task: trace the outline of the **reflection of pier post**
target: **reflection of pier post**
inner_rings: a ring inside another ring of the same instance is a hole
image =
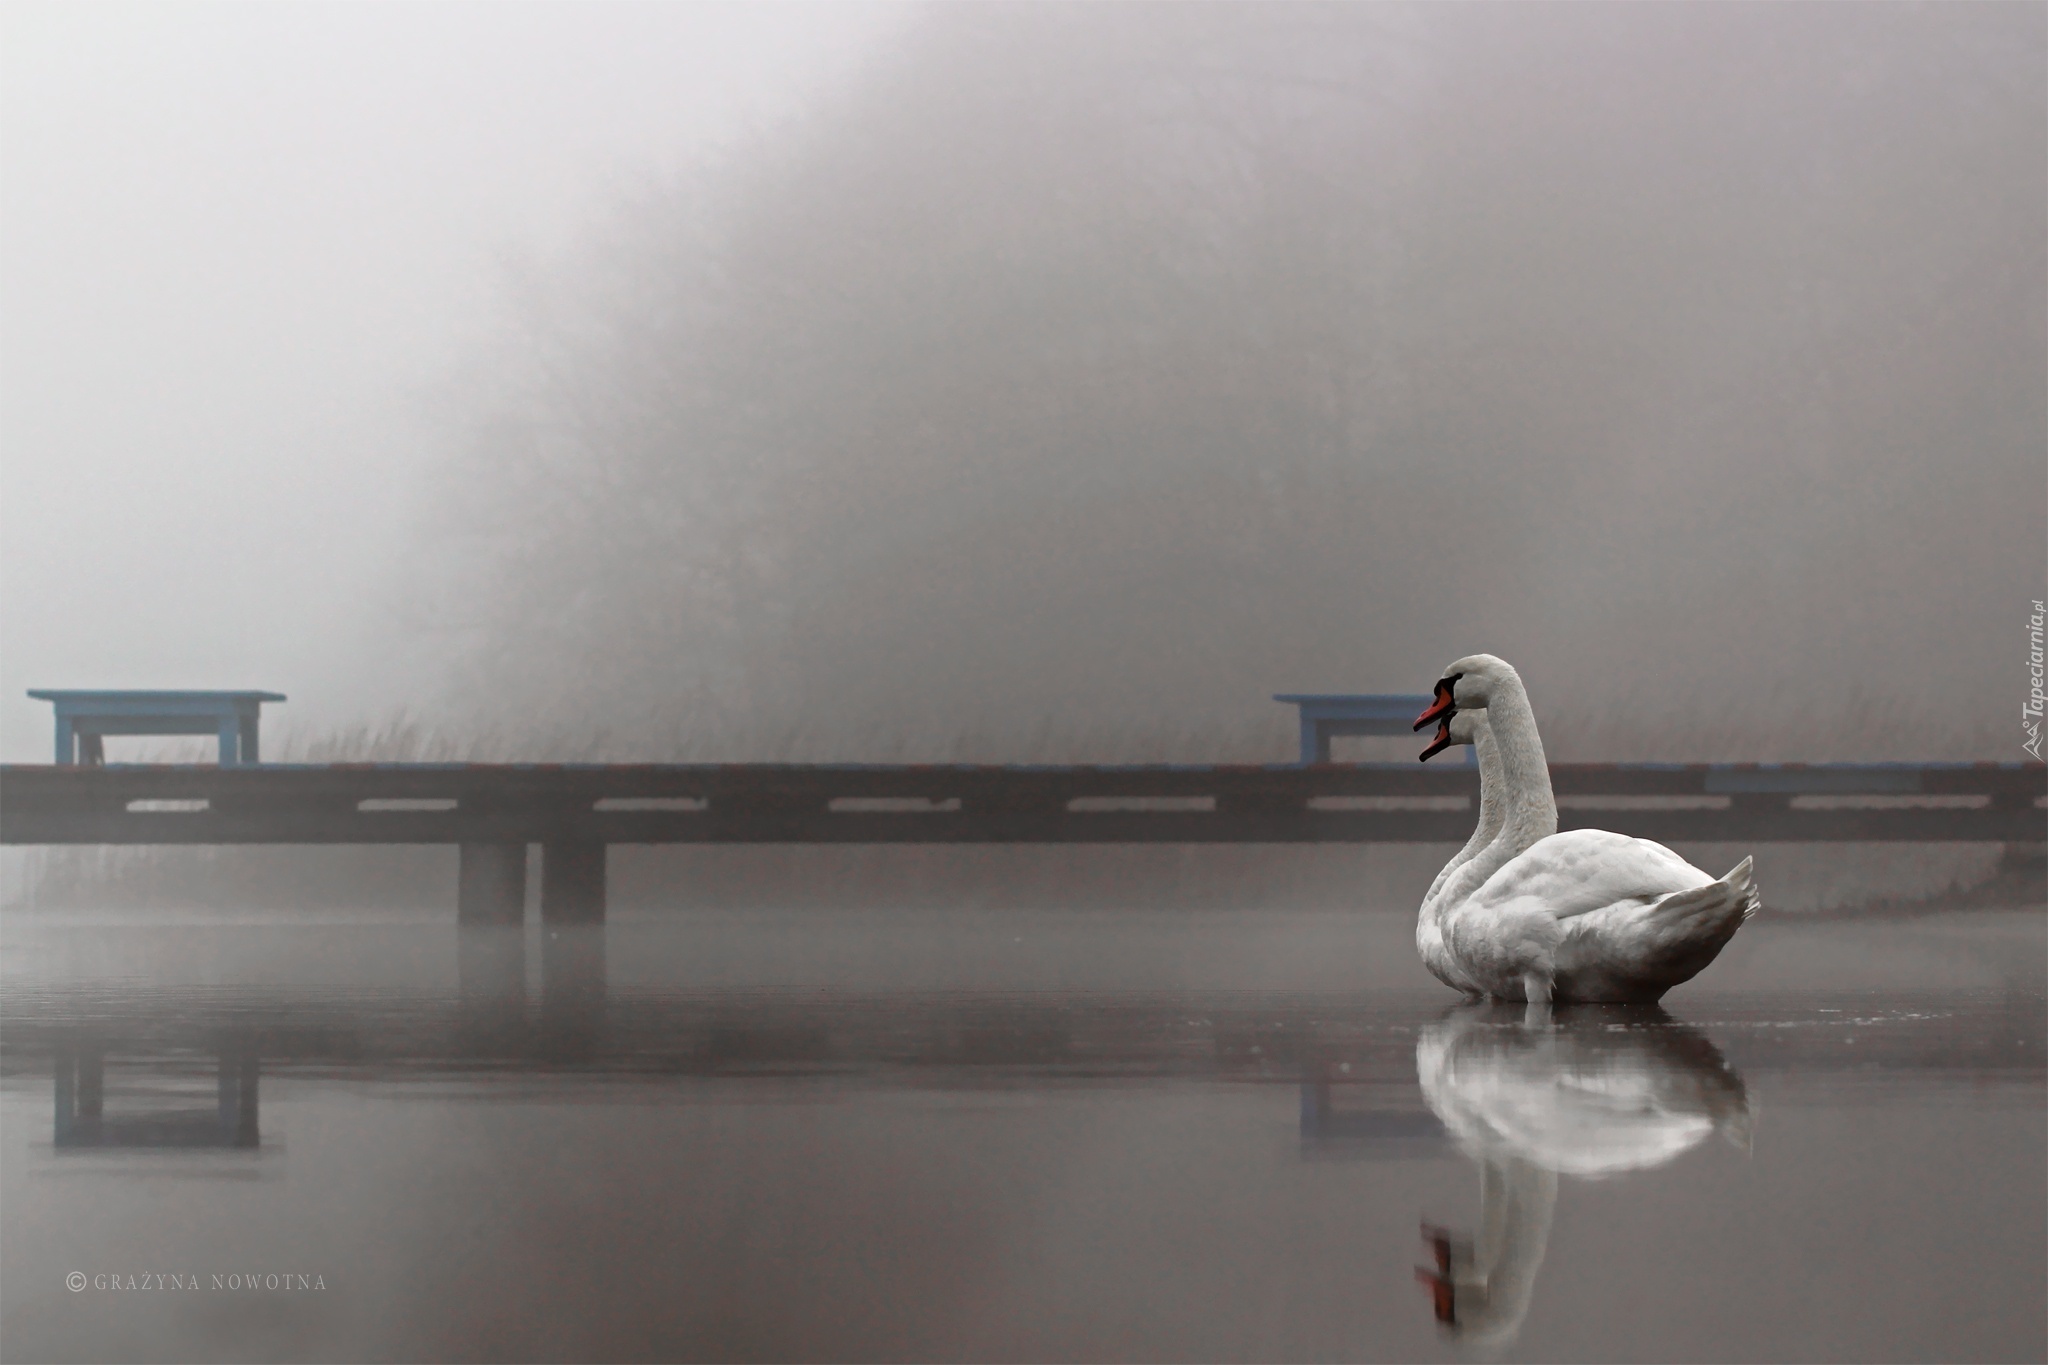
[[[220,1054],[218,1068],[218,1124],[223,1145],[250,1148],[258,1147],[260,1141],[258,1118],[258,1058],[253,1049],[237,1048],[229,1044]]]
[[[97,1047],[86,1047],[79,1054],[77,1064],[77,1120],[96,1126],[103,1120],[104,1100],[104,1049]]]
[[[459,993],[465,1008],[510,1006],[524,1008],[527,971],[525,927],[517,926],[465,927],[457,931]]]
[[[53,1140],[59,1146],[98,1144],[102,1127],[104,1099],[104,1049],[94,1044],[82,1043],[56,1052],[54,1059],[55,1110]]]
[[[1304,1142],[1320,1135],[1327,1119],[1334,1113],[1330,1067],[1326,1064],[1311,1067],[1300,1082],[1300,1104],[1299,1133]]]
[[[490,844],[465,843],[460,846],[458,897],[458,922],[464,926],[523,924],[526,886],[526,847],[524,843]]]
[[[525,927],[520,923],[504,925],[465,925],[457,930],[460,1025],[469,1047],[488,1056],[516,1052],[525,1033],[527,957]]]
[[[562,1057],[582,1057],[594,1051],[601,1032],[608,1003],[606,932],[602,924],[549,927],[542,936],[542,994],[540,1012],[541,1046],[546,1053]]]
[[[606,917],[606,880],[607,846],[601,842],[545,843],[542,856],[541,914],[544,925],[603,924]]]

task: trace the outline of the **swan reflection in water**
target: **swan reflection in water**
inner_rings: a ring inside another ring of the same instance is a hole
[[[1432,1294],[1437,1321],[1459,1345],[1484,1351],[1509,1346],[1519,1333],[1547,1247],[1560,1174],[1594,1179],[1663,1166],[1715,1133],[1748,1151],[1753,1110],[1742,1081],[1704,1034],[1678,1023],[1658,1006],[1571,1006],[1555,1012],[1483,1004],[1460,1007],[1424,1031],[1417,1044],[1417,1070],[1424,1098],[1461,1149],[1481,1166],[1481,1216],[1476,1238],[1423,1224],[1436,1264],[1416,1273]]]

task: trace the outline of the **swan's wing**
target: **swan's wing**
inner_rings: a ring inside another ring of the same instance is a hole
[[[1747,858],[1725,877],[1665,895],[1652,902],[1627,901],[1585,913],[1567,923],[1554,959],[1560,976],[1582,978],[1581,988],[1596,985],[1596,978],[1608,983],[1633,982],[1663,990],[1691,978],[1710,963],[1759,904],[1751,859]]]
[[[1496,871],[1472,897],[1475,907],[1498,908],[1512,901],[1529,900],[1542,904],[1560,921],[1622,904],[1645,907],[1674,892],[1688,890],[1712,882],[1713,878],[1660,844],[1600,830],[1577,830],[1547,836]]]

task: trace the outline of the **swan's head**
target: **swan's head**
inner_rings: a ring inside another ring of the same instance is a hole
[[[1453,720],[1460,711],[1486,709],[1498,688],[1511,684],[1519,688],[1519,676],[1511,666],[1496,656],[1476,654],[1462,658],[1447,667],[1435,686],[1434,701],[1415,721],[1413,728],[1419,731],[1428,725]],[[1445,744],[1446,732],[1440,728],[1438,736],[1440,742],[1422,755],[1425,760]],[[1450,733],[1449,743],[1469,742]]]
[[[1419,761],[1425,761],[1448,747],[1474,744],[1479,720],[1474,712],[1453,710],[1439,718],[1437,730],[1432,742],[1419,756]]]

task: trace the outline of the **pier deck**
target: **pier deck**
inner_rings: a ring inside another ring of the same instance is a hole
[[[268,765],[0,766],[0,844],[458,844],[457,921],[478,926],[520,922],[526,902],[528,845],[542,847],[539,904],[545,922],[599,924],[606,919],[608,846],[619,843],[1279,843],[1462,842],[1474,826],[1478,772],[1404,765],[1070,766],[869,765]],[[1665,842],[1900,841],[2040,843],[2048,772],[2042,765],[1896,765],[1558,765],[1551,770],[1563,829],[1594,826]]]
[[[794,843],[1459,842],[1472,830],[1478,777],[1470,768],[1405,765],[1210,765],[1054,766],[902,765],[391,765],[112,765],[99,768],[0,764],[0,844],[501,844]],[[1551,768],[1563,829],[1592,826],[1663,841],[2041,841],[2048,767],[2030,763],[1797,765],[1563,764]]]

